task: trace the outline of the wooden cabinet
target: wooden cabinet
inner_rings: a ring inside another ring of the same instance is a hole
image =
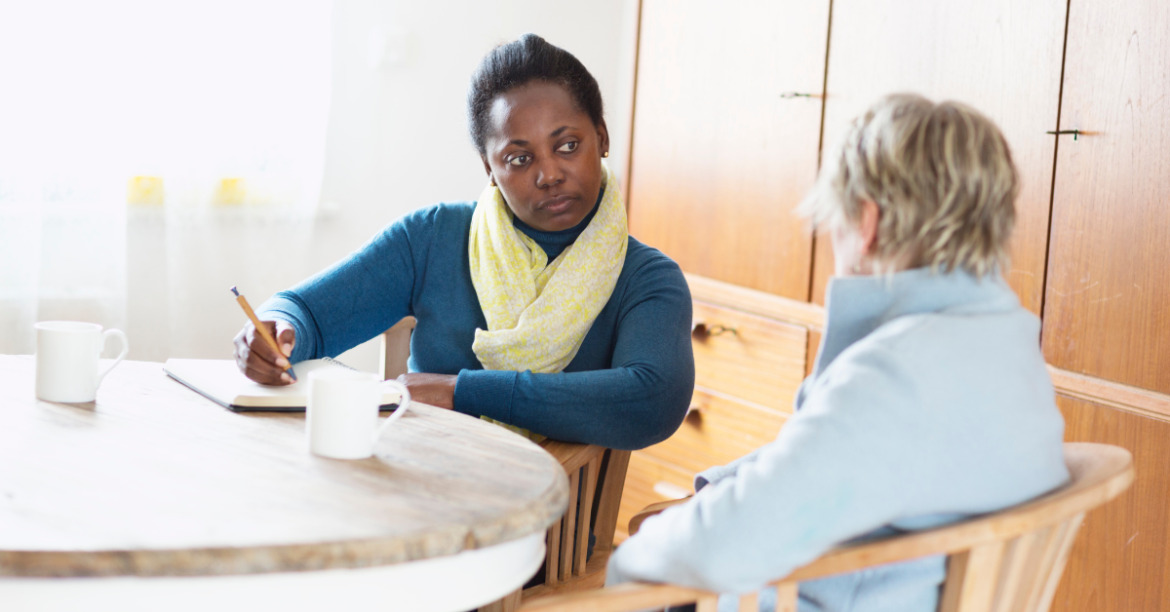
[[[838,141],[851,120],[884,94],[914,91],[935,100],[951,99],[969,104],[996,121],[1008,140],[1022,179],[1012,251],[1012,268],[1006,276],[1026,307],[1039,314],[1043,300],[1049,209],[1055,139],[1044,132],[1055,129],[1058,110],[1066,0],[960,2],[931,0],[834,0],[826,89],[824,135],[824,154]],[[823,304],[824,289],[834,265],[828,239],[817,238],[812,301]]]
[[[693,493],[693,474],[679,467],[657,459],[645,452],[637,451],[631,455],[620,505],[614,540],[615,544],[622,542],[628,537],[628,524],[633,515],[651,504],[684,497]]]
[[[700,472],[714,466],[725,465],[774,440],[791,412],[791,406],[775,409],[748,402],[725,393],[703,388],[696,388],[690,410],[680,429],[667,441],[646,449],[645,454],[677,466],[692,474]]]
[[[801,317],[805,313],[800,304],[777,296],[692,276],[689,280],[694,301],[695,330],[692,336],[696,359],[696,387],[690,412],[679,430],[666,441],[632,454],[619,513],[617,540],[625,539],[629,518],[649,504],[693,494],[693,476],[709,467],[726,464],[774,440],[792,410],[793,398],[803,378],[810,322]]]
[[[697,387],[722,390],[763,406],[788,411],[792,403],[794,391],[803,379],[807,330],[800,326],[783,323],[746,312],[697,301],[692,305],[696,329],[692,334]]]
[[[1089,402],[1060,398],[1058,402],[1066,419],[1066,440],[1071,441],[1090,441],[1119,445],[1132,450],[1137,477],[1134,485],[1121,497],[1088,515],[1071,553],[1065,575],[1051,608],[1053,612],[1164,612],[1170,609],[1170,555],[1166,546],[1170,538],[1170,439],[1170,422],[1156,420]]]
[[[799,309],[808,296],[813,242],[805,223],[791,213],[815,180],[820,133],[829,1],[755,0],[732,3],[662,0],[642,1],[630,182],[629,211],[631,234],[671,256],[691,276],[697,327],[695,337],[697,386],[693,413],[670,440],[633,454],[623,495],[617,539],[624,539],[629,518],[647,504],[690,494],[695,472],[731,460],[773,439],[787,416],[796,389],[804,375],[809,330],[776,314]]]
[[[768,442],[785,422],[792,393],[812,364],[823,324],[823,294],[834,263],[828,239],[811,239],[791,211],[811,187],[819,155],[837,142],[849,122],[883,94],[905,91],[967,103],[994,119],[1006,135],[1022,178],[1010,269],[1005,275],[1026,307],[1043,317],[1042,341],[1071,439],[1124,446],[1134,452],[1138,479],[1129,494],[1087,517],[1053,608],[1062,612],[1170,611],[1170,358],[1170,3],[1165,0],[1060,0],[961,2],[954,0],[831,0],[806,3],[643,0],[629,203],[632,234],[672,256],[688,273],[698,321],[719,332],[696,338],[696,412],[669,441],[633,454],[619,528],[644,505],[689,492],[693,473]],[[781,94],[821,92],[825,98],[786,97]],[[1077,136],[1045,133],[1075,130]]]
[[[729,3],[694,0],[645,0],[642,6],[630,189],[630,226],[632,235],[673,257],[685,271],[799,300],[807,300],[811,258],[811,238],[803,222],[790,213],[815,180],[829,5],[828,0],[757,0]],[[789,94],[813,94],[819,97],[793,96]]]
[[[1060,129],[1082,132],[1060,136],[1057,145],[1048,272],[1042,336],[1045,357],[1053,366],[1090,376],[1065,375],[1074,382],[1101,387],[1103,404],[1062,399],[1068,439],[1118,444],[1134,452],[1137,480],[1128,494],[1090,515],[1071,555],[1065,579],[1053,605],[1054,612],[1122,612],[1134,610],[1170,612],[1170,436],[1170,359],[1170,149],[1170,5],[1163,0],[1089,1],[1070,4]],[[1131,390],[1106,381],[1132,385]]]
[[[1059,137],[1053,200],[1051,250],[1042,340],[1047,361],[1059,367],[1170,394],[1170,4],[1164,0],[1093,1],[1072,4],[1060,129],[1084,131],[1074,139],[1072,135]]]

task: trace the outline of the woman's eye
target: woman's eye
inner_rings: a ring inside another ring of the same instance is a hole
[[[559,152],[573,152],[577,147],[579,143],[575,141],[565,142],[561,147],[557,148]]]
[[[525,155],[521,155],[511,159],[508,163],[514,166],[522,166],[528,162],[529,156]]]

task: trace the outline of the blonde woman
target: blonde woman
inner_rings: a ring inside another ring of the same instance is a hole
[[[814,371],[797,393],[796,412],[774,442],[731,464],[706,470],[696,478],[696,497],[645,522],[639,533],[623,544],[609,562],[609,584],[632,580],[668,582],[727,592],[748,592],[783,576],[844,541],[860,537],[927,528],[1017,504],[1061,485],[1068,476],[1062,457],[1063,423],[1038,345],[1039,320],[1024,308],[999,274],[1006,267],[1018,179],[1006,141],[993,123],[972,108],[953,102],[934,103],[916,95],[894,95],[881,100],[854,122],[835,153],[827,158],[816,189],[802,206],[802,213],[831,228],[836,270],[827,295],[827,322]],[[943,558],[935,557],[802,584],[799,611],[934,611],[945,571]]]

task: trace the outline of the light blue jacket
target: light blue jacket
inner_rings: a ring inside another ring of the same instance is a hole
[[[725,592],[747,593],[808,563],[837,544],[862,536],[928,528],[1017,504],[1064,484],[1068,477],[1062,454],[1063,422],[1039,346],[1039,323],[998,275],[980,280],[964,272],[933,274],[922,268],[883,277],[834,278],[828,290],[826,325],[814,371],[797,392],[796,412],[773,442],[728,465],[711,468],[696,477],[696,497],[647,521],[611,556],[607,585],[634,580],[672,583]],[[945,558],[934,557],[801,584],[800,612],[926,612],[936,610]]]

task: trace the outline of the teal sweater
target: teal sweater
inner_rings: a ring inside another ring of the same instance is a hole
[[[260,307],[260,318],[288,320],[295,329],[297,337],[292,362],[337,355],[381,333],[408,314],[418,319],[411,341],[410,371],[457,375],[454,409],[473,416],[485,416],[560,440],[595,444],[618,449],[639,449],[668,438],[681,423],[690,401],[695,377],[690,335],[691,303],[687,284],[678,266],[662,253],[630,237],[624,267],[608,303],[598,315],[572,362],[559,374],[483,370],[472,350],[475,329],[488,328],[469,275],[468,248],[470,225],[475,203],[440,204],[414,212],[389,225],[356,252],[291,289],[279,293]],[[571,244],[590,222],[596,209],[579,226],[559,232],[542,232],[516,221],[516,227],[534,239],[552,259]]]

